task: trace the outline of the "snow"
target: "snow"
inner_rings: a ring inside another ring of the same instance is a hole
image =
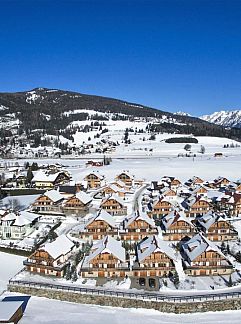
[[[23,301],[13,301],[9,302],[5,301],[4,302],[0,302],[0,321],[9,321],[10,319],[15,313],[23,303]]]
[[[241,310],[188,314],[172,314],[162,313],[156,310],[144,309],[138,309],[130,308],[126,309],[115,307],[76,304],[67,302],[62,302],[41,297],[31,297],[23,317],[18,324],[30,324],[34,323],[43,324],[64,324],[68,323],[77,324],[90,324],[94,323],[117,324],[123,323],[128,324],[142,324],[146,323],[151,324],[172,324],[177,323],[194,324],[210,324],[214,323],[223,324],[240,324]]]
[[[23,264],[22,263],[25,258],[25,257],[18,256],[13,254],[8,254],[0,251],[0,293],[7,288],[7,284],[9,279],[12,277],[19,271],[23,268]]]
[[[40,248],[49,253],[49,255],[53,257],[55,259],[62,255],[65,255],[73,248],[74,244],[75,243],[71,242],[64,234],[59,236],[53,242],[45,244],[44,246],[40,246],[42,247]]]
[[[241,110],[237,110],[227,111],[221,110],[223,111],[214,112],[213,114],[209,115],[204,115],[200,117],[202,119],[206,121],[220,125],[227,127],[240,127],[241,125]]]

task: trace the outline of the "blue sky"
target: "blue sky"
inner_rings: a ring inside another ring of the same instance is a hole
[[[180,110],[199,115],[223,109],[241,109],[241,1],[173,1],[131,0],[47,1],[26,0],[10,1],[0,0],[0,92],[28,90],[37,87],[57,88],[123,99],[174,112]]]

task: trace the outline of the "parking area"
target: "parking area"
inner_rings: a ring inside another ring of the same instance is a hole
[[[159,291],[160,287],[159,278],[157,277],[132,277],[131,280],[131,288],[142,289],[150,291]]]

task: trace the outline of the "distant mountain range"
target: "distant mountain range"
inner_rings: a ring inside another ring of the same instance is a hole
[[[204,115],[200,117],[202,119],[209,122],[226,127],[236,127],[241,128],[241,110],[233,110],[231,111],[223,111],[215,112],[212,114],[208,115]]]
[[[61,130],[69,128],[73,121],[88,120],[127,120],[136,121],[141,120],[151,125],[150,130],[154,132],[164,132],[186,134],[192,134],[198,136],[213,136],[226,137],[241,140],[241,129],[235,128],[230,129],[225,127],[231,125],[217,125],[213,123],[207,122],[205,118],[201,119],[192,117],[185,113],[179,112],[175,114],[157,109],[138,104],[116,99],[55,89],[38,88],[28,91],[12,93],[0,93],[0,129],[10,131],[12,128],[19,129],[27,134],[38,131],[41,131],[46,134],[56,134]],[[1,136],[6,136],[2,133]]]

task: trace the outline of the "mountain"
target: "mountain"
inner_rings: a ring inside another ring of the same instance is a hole
[[[231,111],[224,111],[214,112],[213,114],[201,116],[200,118],[206,121],[220,125],[226,127],[234,127],[241,128],[241,110],[235,110]]]
[[[135,122],[142,121],[149,125],[149,131],[154,132],[162,132],[186,134],[192,134],[198,136],[211,136],[226,137],[241,140],[241,129],[234,128],[228,129],[222,126],[216,125],[200,119],[181,114],[174,114],[157,109],[138,104],[116,99],[55,89],[40,88],[36,88],[29,91],[10,93],[0,93],[0,122],[1,124],[0,135],[5,137],[18,128],[18,135],[23,133],[28,136],[38,131],[44,134],[51,134],[56,135],[71,130],[74,135],[73,122],[77,121],[94,120],[100,121],[111,120],[129,120]]]

